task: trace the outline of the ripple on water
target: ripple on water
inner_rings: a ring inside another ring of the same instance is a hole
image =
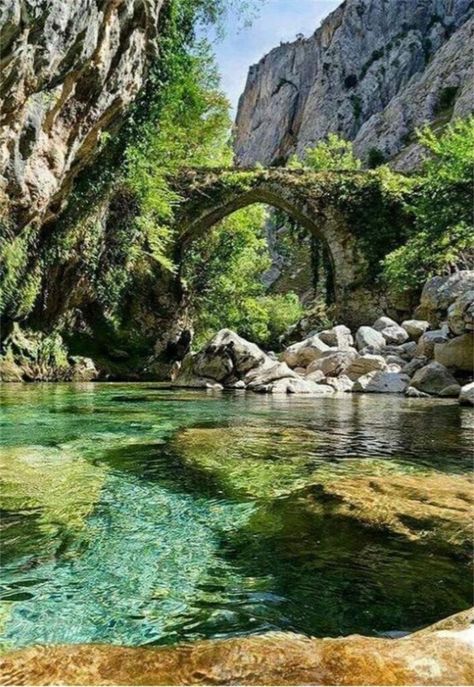
[[[5,644],[99,642],[135,645],[237,635],[273,629],[293,630],[318,636],[408,630],[467,607],[471,597],[467,562],[470,539],[462,531],[470,504],[465,481],[470,470],[470,426],[461,408],[453,404],[425,405],[401,399],[262,399],[258,397],[168,391],[149,385],[44,385],[4,391],[2,446],[2,552],[4,567],[0,605],[0,630]]]

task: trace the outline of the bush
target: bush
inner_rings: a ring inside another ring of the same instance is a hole
[[[420,182],[409,203],[409,208],[414,217],[414,230],[405,245],[391,252],[383,261],[384,273],[389,283],[399,291],[419,287],[430,277],[436,274],[449,273],[461,269],[472,268],[474,264],[474,233],[472,223],[472,187],[474,167],[474,117],[451,124],[439,139],[429,127],[418,132],[418,139],[429,155],[424,165]]]

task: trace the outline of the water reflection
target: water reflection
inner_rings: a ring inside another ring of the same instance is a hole
[[[469,537],[463,530],[470,505],[467,479],[471,469],[472,414],[452,402],[435,402],[394,397],[278,398],[235,393],[178,392],[143,384],[5,385],[2,391],[2,540],[3,566],[0,629],[7,646],[37,643],[108,642],[132,645],[225,636],[271,629],[290,629],[315,635],[411,629],[467,607],[470,602],[468,563]]]

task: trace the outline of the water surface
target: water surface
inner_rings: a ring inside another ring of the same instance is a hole
[[[2,389],[2,582],[0,604],[0,635],[6,647],[43,643],[100,642],[133,645],[158,644],[276,630],[289,630],[319,636],[360,633],[373,635],[411,630],[468,607],[472,603],[467,540],[460,535],[466,500],[465,481],[471,470],[472,413],[450,401],[435,402],[391,396],[351,396],[325,399],[262,397],[248,394],[170,391],[153,384],[74,384],[9,385]],[[364,517],[365,497],[359,490],[368,485],[376,496],[386,483],[397,489],[404,509],[394,523],[368,506]],[[417,491],[425,478],[436,489],[439,481],[443,511],[436,493],[425,525],[422,521],[431,490]],[[339,484],[348,492],[336,492]]]

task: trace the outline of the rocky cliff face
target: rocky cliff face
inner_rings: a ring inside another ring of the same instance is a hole
[[[345,0],[322,24],[313,36],[277,47],[250,69],[245,90],[240,100],[236,124],[235,157],[240,165],[279,164],[294,152],[300,153],[332,131],[354,141],[357,154],[367,161],[370,151],[386,158],[398,156],[394,163],[400,170],[412,166],[419,160],[419,152],[412,140],[415,128],[427,121],[441,126],[455,116],[465,116],[474,110],[474,91],[472,41],[474,32],[473,3],[468,0]]]
[[[125,111],[144,82],[147,66],[157,47],[159,12],[165,0],[75,0],[69,3],[62,0],[3,0],[0,4],[0,34],[2,77],[0,84],[0,199],[4,208],[13,213],[16,224],[21,226],[35,218],[57,213],[74,177],[92,158],[104,133],[113,131],[121,122]]]

